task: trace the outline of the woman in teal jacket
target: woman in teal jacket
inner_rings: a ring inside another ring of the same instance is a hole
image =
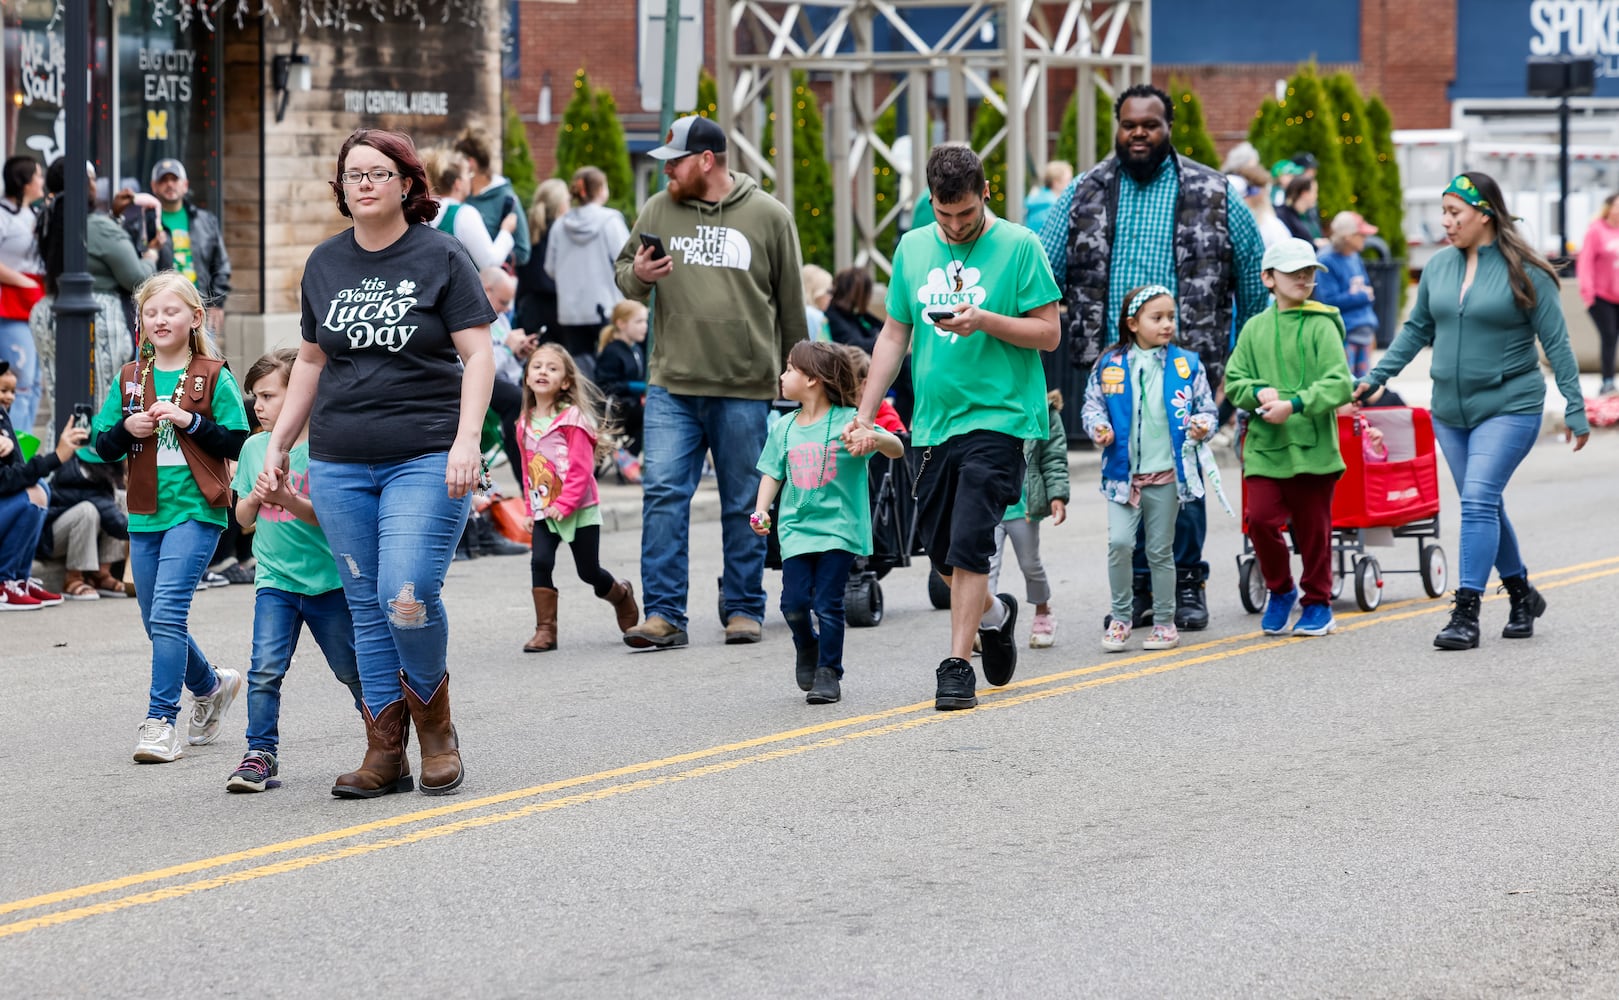
[[[1584,446],[1590,432],[1561,306],[1556,270],[1520,236],[1496,183],[1486,174],[1471,172],[1456,177],[1443,194],[1443,222],[1452,245],[1435,255],[1424,270],[1410,318],[1380,363],[1355,390],[1358,399],[1397,375],[1423,347],[1431,346],[1432,408],[1435,433],[1462,498],[1460,576],[1450,623],[1435,637],[1435,645],[1446,650],[1478,647],[1480,598],[1493,564],[1511,598],[1504,638],[1529,638],[1547,602],[1531,584],[1503,504],[1504,489],[1513,472],[1530,451],[1541,428],[1545,391],[1536,344],[1537,337],[1553,367],[1576,451]]]

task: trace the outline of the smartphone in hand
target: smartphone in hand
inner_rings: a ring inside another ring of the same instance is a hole
[[[663,259],[668,256],[660,236],[645,233],[641,233],[640,238],[642,245],[651,251],[650,259],[655,261]]]
[[[947,321],[954,320],[958,314],[951,310],[927,310],[928,317],[935,322]]]
[[[76,403],[73,408],[72,415],[70,419],[70,426],[88,431],[91,427],[91,423],[93,415],[92,407],[86,403]]]

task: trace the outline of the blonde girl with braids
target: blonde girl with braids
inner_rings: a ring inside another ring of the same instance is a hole
[[[612,605],[621,633],[639,621],[639,609],[629,580],[616,579],[599,565],[601,517],[595,471],[596,459],[614,454],[614,438],[604,427],[602,393],[581,374],[572,355],[557,344],[541,344],[530,357],[525,367],[522,408],[518,423],[522,483],[528,526],[532,532],[531,591],[536,619],[536,633],[523,648],[525,652],[544,652],[557,648],[557,591],[553,577],[557,549],[563,541],[569,543],[580,579],[591,586],[595,594]]]
[[[795,640],[795,679],[810,705],[840,701],[845,624],[844,589],[855,558],[873,553],[868,480],[869,457],[874,450],[896,460],[904,455],[903,443],[881,427],[859,427],[847,444],[859,443],[858,455],[850,451],[840,434],[855,418],[862,380],[841,344],[801,340],[790,350],[781,380],[782,397],[798,402],[801,408],[774,422],[757,465],[761,478],[751,525],[757,535],[769,534],[771,506],[780,492],[778,533],[782,558],[781,609]],[[819,630],[809,622],[813,611]]]
[[[96,451],[108,463],[128,457],[130,556],[142,621],[152,644],[151,687],[145,720],[140,727],[133,760],[146,763],[172,762],[184,754],[176,727],[182,685],[193,694],[193,703],[185,743],[204,746],[217,738],[224,715],[242,688],[240,672],[212,666],[188,631],[189,606],[230,513],[230,480],[226,462],[237,458],[249,433],[242,393],[204,330],[205,307],[195,286],[178,272],[164,270],[146,281],[134,292],[139,334],[136,360],[125,365],[93,423]]]

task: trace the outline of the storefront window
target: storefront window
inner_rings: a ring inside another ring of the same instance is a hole
[[[65,153],[66,119],[62,107],[66,78],[66,32],[54,0],[23,0],[4,5],[4,39],[3,74],[5,101],[3,146],[7,155],[31,155],[47,166]],[[98,176],[104,177],[112,143],[112,93],[109,52],[110,16],[105,3],[90,3],[91,101],[92,125],[89,137],[89,159],[96,164]]]
[[[191,196],[200,206],[219,212],[220,123],[222,42],[218,20],[211,29],[191,4],[153,6],[152,0],[119,0],[118,5],[118,151],[120,183],[149,191],[151,170],[161,159],[178,159],[186,168]]]

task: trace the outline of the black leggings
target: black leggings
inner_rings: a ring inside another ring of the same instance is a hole
[[[1619,346],[1619,303],[1610,302],[1601,298],[1596,298],[1589,311],[1599,333],[1601,376],[1604,381],[1612,381],[1615,376],[1616,346]]]
[[[574,540],[569,544],[580,580],[591,585],[598,597],[604,597],[617,581],[599,565],[600,525],[591,525],[576,528]],[[534,526],[531,562],[532,587],[555,589],[553,574],[557,551],[562,542],[561,537],[537,520]]]

